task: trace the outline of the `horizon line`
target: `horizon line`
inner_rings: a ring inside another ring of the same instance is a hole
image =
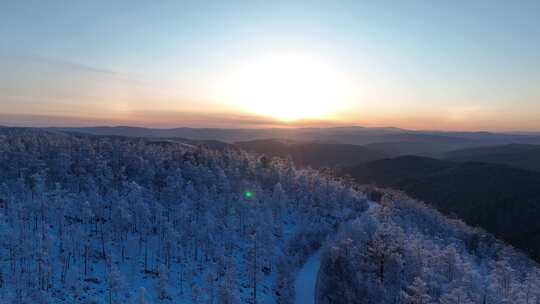
[[[56,129],[60,130],[79,129],[108,128],[112,129],[117,128],[122,128],[141,129],[167,131],[181,129],[204,130],[275,130],[290,130],[313,129],[337,129],[356,128],[358,129],[385,130],[393,129],[397,131],[408,132],[422,132],[445,133],[478,133],[497,134],[502,135],[506,134],[511,135],[524,135],[535,136],[540,135],[540,130],[536,131],[535,130],[509,131],[470,130],[452,130],[430,129],[420,129],[404,128],[392,126],[374,126],[352,125],[328,126],[294,126],[292,125],[288,127],[283,126],[253,127],[198,127],[188,126],[166,127],[159,127],[143,126],[116,124],[106,125],[70,126],[61,126],[57,125],[43,126],[19,125],[11,125],[0,122],[0,128],[16,128],[39,129]]]

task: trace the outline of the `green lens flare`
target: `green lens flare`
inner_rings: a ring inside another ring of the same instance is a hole
[[[245,191],[244,194],[245,197],[248,198],[252,198],[254,195],[255,194],[251,191]]]

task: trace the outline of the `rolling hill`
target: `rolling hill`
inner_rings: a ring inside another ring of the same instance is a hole
[[[297,142],[278,140],[254,140],[256,141],[238,142],[234,145],[244,150],[267,155],[271,157],[275,157],[286,158],[290,156],[296,164],[302,166],[323,167],[340,167],[349,166],[386,157],[383,153],[360,146],[344,144],[329,144],[305,142]]]
[[[358,182],[364,184],[373,184],[402,190],[414,197],[427,202],[446,214],[457,216],[468,224],[482,227],[488,231],[505,239],[515,246],[525,250],[537,258],[540,258],[540,223],[537,219],[540,215],[540,173],[536,172],[513,168],[502,165],[470,162],[462,163],[415,156],[406,156],[397,158],[373,161],[346,169],[342,172],[351,176]]]
[[[514,167],[530,170],[540,171],[540,145],[512,144],[506,145],[485,147],[465,149],[449,152],[445,155],[445,159],[462,162],[469,162],[471,161],[488,163],[503,164]]]

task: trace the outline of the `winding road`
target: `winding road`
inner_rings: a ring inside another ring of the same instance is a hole
[[[295,304],[315,304],[316,287],[318,278],[318,274],[320,266],[321,260],[321,249],[312,254],[297,274],[295,280]],[[378,206],[378,202],[368,201],[368,209],[372,209]]]
[[[320,258],[321,254],[320,250],[312,255],[303,266],[297,274],[295,282],[295,303],[300,304],[315,304],[316,285],[318,276],[318,272],[320,267]]]

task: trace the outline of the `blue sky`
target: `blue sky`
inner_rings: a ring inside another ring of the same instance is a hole
[[[276,54],[290,52],[323,61],[344,76],[353,88],[352,97],[326,117],[305,117],[313,124],[329,124],[390,125],[409,128],[470,130],[540,130],[540,1],[221,1],[4,1],[0,5],[0,123],[45,125],[102,124],[129,124],[163,127],[187,125],[200,126],[247,126],[280,123],[260,112],[242,109],[221,97],[219,83],[240,66]]]

